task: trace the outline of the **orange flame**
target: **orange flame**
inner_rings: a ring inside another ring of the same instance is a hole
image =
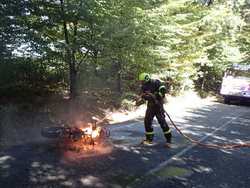
[[[92,124],[88,124],[89,127],[85,128],[82,128],[82,132],[83,131],[87,134],[91,135],[92,138],[95,138],[99,136],[100,134],[100,127],[94,128]]]

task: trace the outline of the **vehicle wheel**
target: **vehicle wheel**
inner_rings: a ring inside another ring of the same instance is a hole
[[[231,102],[231,101],[230,97],[225,96],[224,99],[224,103],[226,104],[230,104]]]
[[[62,134],[66,131],[64,127],[45,127],[41,129],[41,136],[49,138],[59,138],[63,137],[64,134]]]

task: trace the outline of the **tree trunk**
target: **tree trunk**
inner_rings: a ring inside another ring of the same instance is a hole
[[[118,60],[117,63],[117,90],[121,95],[122,91],[122,79],[121,79],[122,65],[121,60]]]
[[[75,67],[73,63],[71,63],[70,66],[70,99],[75,99],[77,95],[76,81],[77,75],[77,70],[76,72]]]
[[[77,79],[76,57],[75,56],[76,51],[74,47],[73,47],[71,55],[70,73],[70,99],[75,99],[78,94],[77,93],[77,89],[76,85]],[[76,42],[76,39],[75,41],[77,34],[77,21],[75,21],[74,24],[73,44],[77,43]]]
[[[62,0],[60,0],[61,4],[61,8],[63,21],[63,32],[65,40],[66,46],[66,59],[68,64],[70,68],[69,72],[70,74],[70,93],[69,95],[70,99],[74,99],[77,95],[76,84],[77,72],[76,68],[75,51],[73,48],[71,51],[70,46],[69,34],[67,28],[67,24],[64,11],[64,1]],[[74,39],[77,33],[77,23],[78,22],[74,23]]]

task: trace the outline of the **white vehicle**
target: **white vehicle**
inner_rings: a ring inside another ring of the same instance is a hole
[[[222,82],[220,93],[224,98],[224,102],[229,105],[231,101],[240,101],[245,102],[250,101],[250,65],[234,65],[230,67],[229,67],[225,73]]]

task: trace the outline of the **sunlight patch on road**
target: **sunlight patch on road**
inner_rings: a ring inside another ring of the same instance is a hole
[[[115,144],[114,146],[122,150],[127,152],[131,152],[136,154],[140,154],[141,153],[139,149],[141,148],[137,147],[139,148],[135,147],[130,147],[129,145]]]
[[[52,165],[48,164],[42,164],[39,162],[33,162],[31,165],[31,169],[29,169],[30,173],[30,180],[35,183],[39,183],[37,182],[43,183],[56,181],[60,181],[62,182],[67,181],[67,171],[61,168],[56,168]]]
[[[2,169],[5,169],[10,168],[10,164],[9,166],[8,161],[12,161],[16,159],[11,156],[2,156],[4,157],[0,157],[0,164]],[[7,174],[4,175],[7,176]]]
[[[0,157],[0,163],[1,165],[5,163],[9,160],[14,160],[16,159],[11,156],[2,156],[4,157]]]
[[[80,177],[80,182],[81,182],[83,186],[96,187],[103,187],[105,186],[101,183],[99,178],[91,175],[88,175],[88,176],[81,178]]]
[[[144,161],[148,162],[149,160],[149,158],[145,157],[140,158],[143,160],[141,161],[143,161],[146,162]]]
[[[200,173],[206,173],[206,174],[214,172],[213,171],[213,169],[209,167],[201,166],[200,165],[196,168],[193,168],[194,171]]]

